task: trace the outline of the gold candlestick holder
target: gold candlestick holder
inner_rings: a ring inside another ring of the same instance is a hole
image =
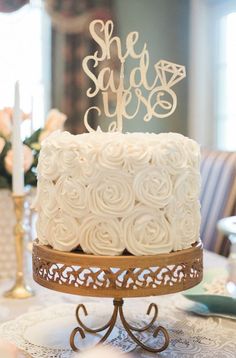
[[[13,195],[13,197],[16,219],[16,223],[14,229],[15,244],[16,252],[16,262],[17,266],[15,283],[9,291],[5,292],[4,297],[8,298],[12,298],[21,299],[32,297],[34,294],[31,288],[25,283],[24,274],[24,231],[22,221],[23,221],[24,207],[24,195]]]

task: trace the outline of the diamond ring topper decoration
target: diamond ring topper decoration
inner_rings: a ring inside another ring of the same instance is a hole
[[[175,92],[170,88],[186,76],[185,67],[180,65],[163,60],[158,61],[154,66],[155,74],[152,80],[148,80],[147,76],[149,68],[149,53],[145,42],[141,51],[136,49],[139,36],[138,31],[130,32],[127,36],[125,50],[122,49],[120,37],[113,35],[114,26],[112,21],[110,20],[105,23],[101,20],[94,20],[90,25],[89,29],[92,37],[99,46],[99,51],[95,51],[93,55],[86,56],[83,60],[82,66],[85,72],[94,84],[86,92],[88,97],[93,98],[101,91],[102,97],[103,113],[107,118],[117,118],[109,124],[108,131],[118,131],[122,132],[124,118],[128,119],[132,119],[139,113],[139,109],[144,106],[146,110],[144,121],[150,121],[151,117],[164,118],[169,116],[175,111],[177,104],[177,98]],[[120,70],[118,80],[114,70],[109,67],[103,67],[96,76],[90,68],[97,68],[101,62],[112,60],[112,50],[116,50]],[[84,116],[84,123],[86,128],[90,132],[95,130],[89,124],[88,119],[90,111],[95,110],[99,116],[102,114],[101,108],[95,106],[88,108]],[[130,71],[129,76],[124,76],[126,60],[130,58],[137,61],[137,66]],[[135,101],[135,110],[130,114],[128,107],[131,101]],[[115,108],[111,110],[109,107],[111,94],[115,101]]]

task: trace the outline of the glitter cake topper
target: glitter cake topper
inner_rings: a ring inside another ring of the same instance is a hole
[[[113,36],[114,25],[111,19],[105,23],[101,20],[94,20],[90,25],[90,32],[92,37],[99,46],[99,50],[93,54],[85,57],[82,64],[84,71],[93,82],[93,86],[87,90],[87,96],[91,98],[94,97],[101,91],[102,96],[103,112],[107,118],[117,118],[111,122],[107,131],[122,131],[123,125],[123,119],[132,119],[139,113],[139,109],[144,106],[146,110],[144,121],[150,121],[151,117],[164,118],[169,116],[175,111],[177,104],[177,98],[175,92],[170,88],[186,76],[185,67],[180,65],[163,60],[158,61],[154,66],[155,71],[155,75],[152,81],[148,80],[147,76],[149,68],[149,53],[145,42],[141,51],[136,51],[135,46],[139,37],[138,32],[132,32],[127,35],[125,50],[121,48],[121,39],[117,36]],[[101,69],[97,76],[91,71],[91,67],[96,68],[100,62],[112,59],[111,50],[115,46],[120,67],[119,80],[115,79],[115,75],[114,70],[109,67],[105,67]],[[100,117],[102,111],[98,106],[89,107],[84,116],[84,122],[85,126],[89,132],[95,130],[89,125],[88,118],[90,111],[95,110]],[[129,76],[124,77],[125,63],[128,58],[138,61],[137,66],[130,71]],[[112,113],[109,107],[109,95],[112,91],[116,99],[116,105]],[[128,113],[128,107],[131,101],[135,99],[136,107],[133,113]]]

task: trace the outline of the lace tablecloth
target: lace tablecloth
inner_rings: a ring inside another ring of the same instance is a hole
[[[105,318],[105,312],[107,316],[112,310],[112,299],[91,298],[68,295],[47,290],[35,285],[38,294],[31,299],[19,301],[0,298],[0,336],[9,339],[30,353],[33,358],[70,358],[72,354],[66,336],[76,324],[74,316],[75,307],[79,303],[85,303],[93,317],[98,316]],[[159,309],[159,317],[158,324],[165,326],[170,334],[170,344],[167,350],[158,355],[149,353],[135,346],[118,324],[110,343],[116,346],[122,346],[123,351],[130,352],[136,357],[150,357],[154,356],[167,357],[193,357],[236,358],[236,321],[217,317],[205,317],[196,315],[183,309],[189,302],[180,294],[168,296],[127,299],[124,306],[128,319],[132,322],[139,322],[144,323],[147,319],[145,313],[149,302],[157,302]],[[205,262],[208,267],[225,266],[225,259],[213,254],[206,253]],[[143,340],[151,345],[154,341],[151,334],[143,333]],[[2,282],[0,287],[2,292],[9,287],[9,282]],[[48,341],[42,336],[37,332],[43,332],[48,337]],[[54,334],[50,337],[52,330]]]

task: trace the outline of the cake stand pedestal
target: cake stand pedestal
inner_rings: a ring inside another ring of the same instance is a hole
[[[143,327],[136,327],[127,322],[123,310],[123,298],[134,297],[140,297],[169,294],[182,291],[201,283],[203,271],[203,251],[202,244],[199,240],[191,248],[167,254],[162,254],[151,256],[134,256],[130,255],[114,256],[97,256],[80,253],[67,253],[54,250],[47,246],[41,246],[36,242],[33,247],[33,278],[39,284],[47,288],[61,292],[85,296],[102,297],[112,297],[114,306],[112,315],[109,321],[102,327],[95,329],[85,326],[79,313],[88,314],[85,306],[81,303],[76,310],[76,316],[79,326],[72,331],[70,338],[71,348],[75,351],[80,351],[75,342],[78,333],[85,340],[85,332],[94,333],[105,331],[104,335],[98,343],[104,342],[111,333],[119,316],[126,332],[137,344],[147,351],[156,353],[165,350],[169,343],[169,334],[164,327],[158,326],[154,329],[153,337],[163,334],[164,342],[160,347],[150,347],[137,338],[134,332],[144,332],[153,326],[158,316],[158,306],[152,302],[148,307],[147,314],[152,316],[149,323]]]

